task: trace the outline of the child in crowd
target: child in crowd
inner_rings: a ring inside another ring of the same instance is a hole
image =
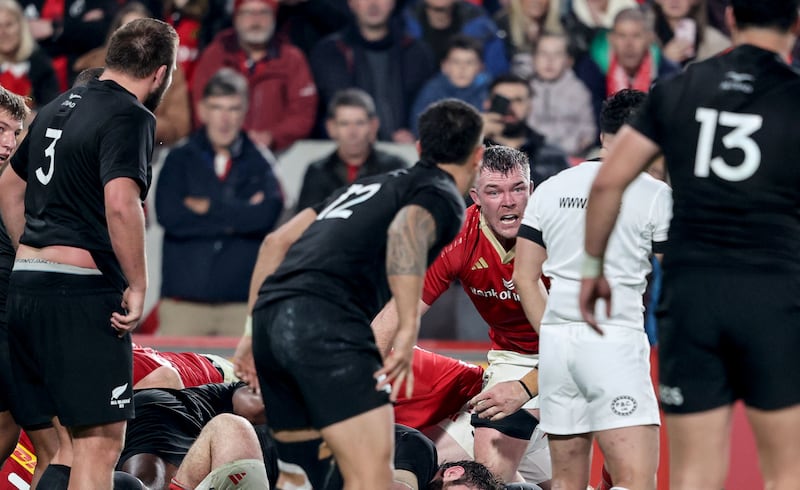
[[[441,72],[429,80],[420,91],[412,107],[410,126],[417,135],[417,118],[425,109],[430,104],[446,98],[455,98],[465,102],[480,110],[482,102],[486,97],[491,80],[488,74],[484,72],[483,58],[483,52],[480,42],[466,36],[456,35],[451,40],[448,46],[446,55],[441,64]]]
[[[545,136],[548,143],[558,146],[571,156],[581,155],[595,142],[597,131],[593,112],[590,92],[571,70],[572,60],[568,52],[568,40],[566,36],[558,34],[544,34],[539,40],[534,52],[534,74],[531,83],[533,89],[532,110],[528,118],[528,125]]]

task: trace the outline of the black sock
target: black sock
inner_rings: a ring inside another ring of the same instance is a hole
[[[306,473],[313,488],[321,490],[334,490],[341,487],[341,477],[335,465],[331,456],[320,459],[320,446],[324,440],[320,439],[293,443],[286,443],[275,440],[279,456],[282,461],[300,466]]]
[[[66,490],[68,486],[71,468],[68,466],[57,464],[49,464],[41,478],[37,487],[42,490]]]

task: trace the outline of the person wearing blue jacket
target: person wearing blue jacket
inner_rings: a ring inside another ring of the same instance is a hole
[[[282,191],[269,163],[242,129],[247,107],[247,81],[232,69],[222,69],[209,80],[197,109],[204,126],[190,136],[184,144],[172,150],[165,160],[156,188],[156,216],[164,229],[161,296],[159,308],[159,333],[174,335],[238,335],[246,319],[249,280],[262,239],[275,225],[283,208]]]

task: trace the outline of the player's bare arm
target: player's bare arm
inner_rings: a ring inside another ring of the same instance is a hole
[[[376,344],[384,360],[392,348],[391,343],[397,332],[398,320],[397,304],[392,298],[377,315],[373,320],[371,324],[375,338]],[[421,318],[428,310],[431,307],[422,300],[419,300],[419,314]]]
[[[145,219],[140,195],[141,189],[135,181],[129,178],[122,177],[113,179],[106,184],[104,188],[106,216],[110,239],[113,249],[128,283],[128,287],[123,294],[122,306],[125,310],[126,314],[112,313],[111,323],[121,336],[135,329],[141,319],[148,280],[145,250]]]
[[[610,288],[603,275],[603,259],[609,238],[617,219],[625,189],[650,163],[661,152],[654,142],[629,126],[624,126],[618,133],[609,153],[599,171],[590,191],[586,212],[585,264],[580,295],[580,308],[583,317],[590,326],[599,331],[599,327],[594,314],[596,301],[601,298],[605,300],[610,314],[611,303]]]
[[[10,238],[15,249],[19,247],[19,240],[24,229],[25,220],[24,211],[24,196],[27,185],[25,181],[17,175],[17,173],[6,165],[0,176],[0,214],[8,232]]]
[[[519,380],[511,380],[499,383],[473,397],[469,403],[479,417],[494,420],[500,420],[514,413],[530,400],[538,394],[538,369],[533,368]]]
[[[312,208],[307,208],[299,213],[283,225],[266,236],[261,245],[251,278],[248,302],[248,311],[252,311],[258,296],[258,291],[268,276],[274,272],[283,260],[291,245],[296,242],[317,217],[317,213]],[[245,327],[245,332],[238,344],[233,357],[234,371],[239,378],[257,391],[259,387],[252,351],[251,323],[252,319],[248,316],[248,323]]]
[[[378,389],[392,383],[392,398],[395,399],[400,385],[406,380],[406,395],[410,397],[413,389],[413,378],[411,367],[413,348],[417,340],[420,317],[419,306],[429,250],[436,238],[436,223],[431,213],[418,205],[410,205],[403,208],[397,213],[388,230],[386,265],[388,283],[397,306],[398,324],[397,333],[391,341],[393,351],[387,356],[382,369],[374,374],[378,379]]]
[[[520,236],[516,242],[516,255],[513,276],[513,281],[516,289],[520,296],[520,302],[527,318],[530,323],[537,332],[546,306],[547,293],[541,280],[542,265],[547,257],[547,252],[541,245]]]

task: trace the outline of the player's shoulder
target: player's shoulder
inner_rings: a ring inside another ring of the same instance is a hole
[[[601,160],[588,160],[563,170],[548,179],[537,187],[536,192],[542,191],[543,193],[556,192],[572,188],[576,182],[584,181],[588,179],[593,179],[599,170],[601,164]]]
[[[648,196],[652,199],[656,199],[665,196],[671,196],[672,191],[670,186],[661,180],[655,178],[646,172],[642,172],[640,175],[636,177],[630,187],[640,190],[643,195]]]

